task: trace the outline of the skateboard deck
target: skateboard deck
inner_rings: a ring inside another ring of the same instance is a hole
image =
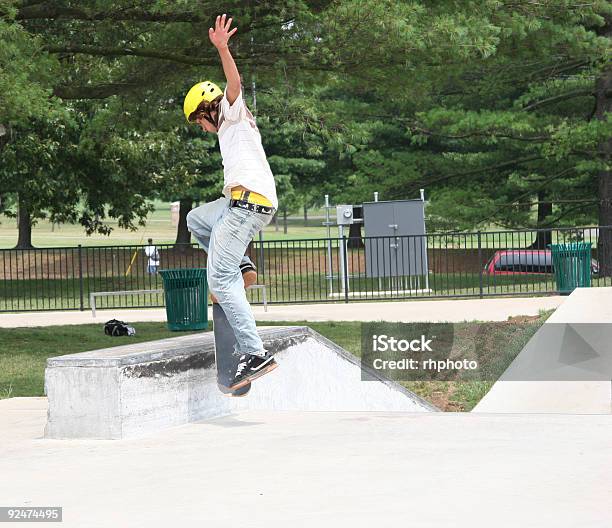
[[[234,333],[221,306],[217,303],[213,303],[213,318],[215,345],[215,354],[217,373],[217,381],[219,389],[225,394],[229,396],[243,396],[247,394],[251,387],[250,383],[238,389],[233,391],[229,389],[234,377],[240,357],[234,354],[234,346],[236,342]]]

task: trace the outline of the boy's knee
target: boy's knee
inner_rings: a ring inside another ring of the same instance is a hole
[[[188,231],[193,232],[196,228],[197,230],[198,223],[197,212],[196,214],[197,209],[192,209],[187,215],[186,219],[187,223]]]
[[[186,216],[188,230],[192,232],[200,230],[211,230],[211,225],[214,221],[211,215],[214,215],[214,206],[215,202],[211,202],[199,206],[191,210]]]

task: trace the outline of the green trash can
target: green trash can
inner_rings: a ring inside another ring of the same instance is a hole
[[[208,328],[208,308],[207,289],[206,268],[198,268],[196,269],[182,269],[160,270],[164,285],[168,328],[172,331],[201,330]]]
[[[551,244],[547,245],[551,248],[553,267],[558,291],[562,295],[568,295],[577,287],[591,287],[591,243],[579,242],[575,243]]]

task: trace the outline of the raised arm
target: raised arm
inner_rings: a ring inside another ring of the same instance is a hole
[[[213,45],[217,48],[222,64],[227,81],[227,98],[230,105],[234,103],[240,92],[241,87],[240,76],[236,65],[228,46],[228,42],[231,37],[237,30],[237,28],[230,30],[232,18],[226,19],[226,13],[221,16],[217,16],[215,25],[215,29],[209,27],[209,37]]]

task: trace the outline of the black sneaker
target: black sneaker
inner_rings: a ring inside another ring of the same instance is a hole
[[[264,357],[248,354],[241,356],[234,379],[233,383],[229,388],[232,390],[236,390],[242,387],[252,381],[275,369],[278,365],[271,354],[267,353]]]

